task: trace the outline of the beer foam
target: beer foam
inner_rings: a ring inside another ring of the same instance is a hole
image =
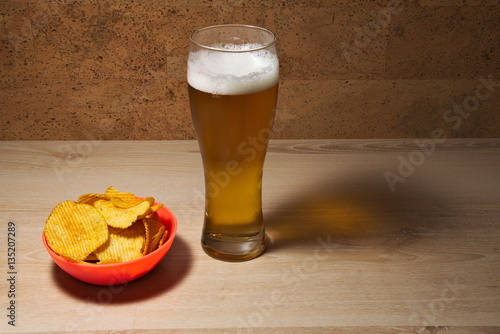
[[[209,49],[205,49],[189,53],[187,80],[189,84],[194,88],[201,91],[213,94],[222,95],[237,95],[254,93],[262,91],[270,88],[278,83],[279,71],[279,64],[277,55],[265,49],[248,52],[230,52],[235,51],[254,50],[262,45],[250,44],[237,45],[233,44],[223,46],[225,50],[231,50],[227,53]]]

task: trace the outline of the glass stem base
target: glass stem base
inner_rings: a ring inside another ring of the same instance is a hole
[[[255,258],[262,254],[265,250],[267,245],[267,239],[264,231],[261,231],[260,233],[251,237],[239,238],[225,238],[224,236],[209,234],[204,234],[202,237],[202,247],[206,254],[216,259],[231,262],[236,262],[247,261]]]

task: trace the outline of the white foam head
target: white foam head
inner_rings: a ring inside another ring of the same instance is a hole
[[[279,76],[279,64],[277,55],[265,49],[258,50],[250,52],[222,52],[210,49],[203,49],[189,54],[187,79],[189,84],[194,88],[201,91],[213,94],[222,95],[237,95],[254,93],[268,89],[277,84]],[[260,45],[251,44],[233,45],[224,45],[224,49],[234,51],[251,50],[256,48]]]

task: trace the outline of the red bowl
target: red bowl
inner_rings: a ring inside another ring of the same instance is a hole
[[[42,234],[42,241],[48,253],[60,268],[70,275],[82,281],[93,284],[100,285],[113,285],[126,283],[142,277],[158,265],[169,250],[174,240],[177,228],[177,220],[171,211],[164,206],[156,211],[162,223],[168,232],[167,238],[163,245],[154,251],[140,258],[133,260],[120,263],[110,264],[91,264],[72,262],[60,256],[53,251],[48,244],[43,231]]]

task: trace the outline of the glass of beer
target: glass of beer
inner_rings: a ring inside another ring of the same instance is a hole
[[[263,220],[261,191],[264,161],[272,128],[277,101],[279,70],[279,63],[275,43],[276,39],[273,33],[263,28],[244,25],[219,25],[204,28],[194,32],[191,38],[187,70],[188,91],[193,122],[203,162],[205,185],[205,211],[202,235],[202,247],[207,254],[217,259],[229,261],[243,261],[252,259],[260,255],[266,248],[266,238]]]

